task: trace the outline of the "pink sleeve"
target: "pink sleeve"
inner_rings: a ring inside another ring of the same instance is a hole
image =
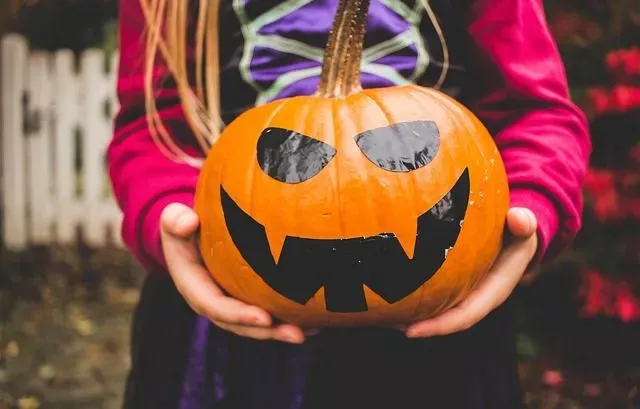
[[[152,138],[145,116],[143,84],[144,72],[144,44],[143,31],[145,26],[138,0],[120,0],[120,57],[117,90],[120,106],[115,123],[114,136],[109,145],[107,152],[108,169],[116,200],[124,214],[122,229],[123,241],[148,271],[164,271],[164,259],[160,245],[159,222],[161,212],[169,203],[176,202],[191,206],[199,171],[192,167],[172,161],[159,150]],[[181,109],[176,89],[166,77],[166,68],[157,62],[155,72],[155,81],[162,80],[165,85],[157,94],[156,103],[161,117],[174,138],[179,141],[193,139]]]
[[[538,220],[539,247],[536,261],[546,261],[554,257],[573,240],[581,226],[582,200],[582,184],[591,148],[588,126],[583,114],[570,100],[564,67],[547,25],[541,0],[475,0],[472,6],[468,30],[475,45],[474,65],[470,67],[470,75],[481,79],[474,82],[480,86],[480,98],[474,111],[494,135],[506,165],[511,191],[512,205],[532,209]]]

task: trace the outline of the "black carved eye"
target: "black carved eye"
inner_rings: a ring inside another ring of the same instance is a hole
[[[355,140],[360,149],[368,159],[382,169],[395,172],[408,172],[425,166],[431,162],[437,154],[440,143],[440,134],[436,123],[432,121],[414,121],[398,123],[366,131],[356,136]]]
[[[303,182],[318,174],[330,161],[336,154],[335,148],[321,141],[309,137],[297,132],[281,128],[270,127],[264,130],[260,136],[257,145],[257,159],[262,170],[271,177],[279,181],[292,184]]]

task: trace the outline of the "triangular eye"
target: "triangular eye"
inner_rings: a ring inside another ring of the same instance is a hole
[[[438,151],[440,143],[440,134],[436,123],[432,121],[413,121],[397,123],[387,126],[369,130],[360,134],[355,137],[355,142],[366,157],[377,166],[385,170],[396,172],[409,172],[427,165],[433,160]]]
[[[272,178],[281,182],[293,184],[305,181],[316,175],[329,163],[336,153],[336,149],[323,142],[291,130],[273,127],[269,127],[262,132],[257,143],[257,160],[263,172]]]

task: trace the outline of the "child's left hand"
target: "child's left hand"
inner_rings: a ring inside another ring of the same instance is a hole
[[[406,330],[407,336],[412,338],[445,335],[465,330],[473,326],[499,306],[507,299],[521,279],[536,252],[537,246],[537,221],[534,215],[528,208],[511,208],[508,213],[507,222],[508,232],[505,245],[488,274],[476,289],[459,305],[450,309],[435,317],[410,325]]]

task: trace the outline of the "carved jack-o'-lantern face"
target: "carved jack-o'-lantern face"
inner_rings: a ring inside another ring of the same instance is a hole
[[[204,260],[216,281],[234,297],[262,307],[283,320],[304,325],[366,324],[408,322],[429,316],[459,301],[487,271],[499,250],[508,201],[508,190],[502,161],[489,133],[469,111],[442,93],[414,86],[367,90],[338,99],[315,96],[298,97],[274,102],[248,111],[228,126],[204,163],[196,199],[196,209],[201,219],[201,248]]]
[[[485,274],[498,254],[508,205],[508,188],[504,165],[490,134],[474,115],[457,102],[438,91],[413,85],[361,90],[359,68],[369,0],[340,0],[323,65],[320,83],[316,95],[288,98],[250,109],[228,125],[210,152],[202,170],[196,194],[196,210],[201,220],[200,245],[203,260],[218,284],[234,297],[265,309],[281,320],[304,326],[337,325],[377,325],[407,323],[430,316],[461,301]]]

